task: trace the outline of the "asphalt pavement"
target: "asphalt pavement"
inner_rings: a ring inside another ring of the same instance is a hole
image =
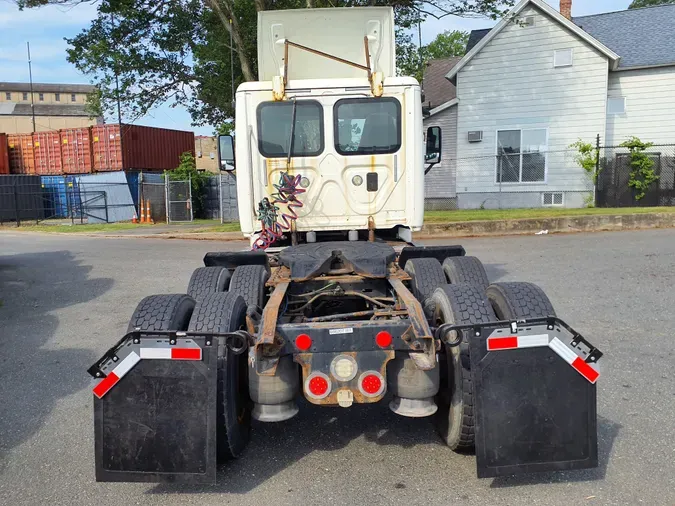
[[[593,470],[538,474],[514,478],[476,479],[474,457],[455,454],[440,442],[429,419],[406,419],[391,413],[385,404],[326,409],[303,404],[299,416],[280,424],[255,424],[251,443],[242,458],[219,469],[217,485],[209,487],[145,484],[101,484],[94,481],[91,380],[85,370],[123,334],[135,305],[146,294],[184,292],[191,273],[207,251],[244,248],[246,243],[141,239],[117,239],[6,232],[0,233],[0,505],[98,505],[345,504],[562,504],[675,505],[675,229],[650,231],[471,239],[457,241],[483,260],[493,281],[531,280],[545,289],[559,314],[605,353],[598,389],[598,422],[600,466]]]

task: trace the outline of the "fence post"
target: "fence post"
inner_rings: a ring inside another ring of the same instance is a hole
[[[222,178],[222,174],[218,174],[218,185],[219,205],[219,209],[220,221],[222,225],[224,223],[223,208],[223,203],[222,184],[223,186]]]
[[[15,213],[16,225],[17,229],[20,225],[20,219],[18,205],[17,183],[16,177],[15,179],[14,177],[13,186],[14,207]]]
[[[190,213],[190,220],[188,221],[192,222],[194,220],[193,203],[192,196],[191,179],[191,175],[189,175],[188,178],[188,184],[189,200],[188,198]]]
[[[600,147],[601,138],[600,134],[597,134],[596,141],[596,160],[594,180],[594,205],[597,206],[598,198],[598,183],[600,168],[600,153],[601,145]]]
[[[170,203],[169,197],[170,189],[169,174],[166,170],[164,173],[165,187],[165,205],[166,221],[168,225],[170,222],[170,212],[169,205],[170,207],[169,201]]]

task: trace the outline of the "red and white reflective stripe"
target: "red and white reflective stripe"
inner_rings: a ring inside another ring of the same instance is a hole
[[[129,355],[122,360],[107,376],[99,382],[93,390],[93,393],[100,399],[125,375],[141,360],[141,357],[136,353],[132,351]]]
[[[554,337],[549,344],[549,347],[553,350],[585,378],[591,383],[595,383],[599,377],[599,372],[572,351],[561,341],[558,338]]]
[[[175,347],[165,348],[139,348],[140,355],[133,351],[126,357],[104,378],[94,387],[93,392],[100,400],[108,391],[142,359],[194,360],[198,361],[202,360],[202,350],[199,346],[192,348],[179,348]]]
[[[487,347],[488,351],[492,351],[514,349],[538,347],[545,346],[549,346],[549,334],[544,334],[542,335],[528,335],[496,336],[492,336],[487,339]]]
[[[182,360],[202,360],[202,350],[198,347],[192,348],[140,348],[140,359],[159,359]]]

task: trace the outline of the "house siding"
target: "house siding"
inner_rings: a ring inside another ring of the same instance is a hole
[[[633,135],[644,141],[660,144],[675,144],[675,66],[668,67],[616,72],[610,74],[609,79],[608,98],[626,97],[626,109],[625,114],[607,116],[606,145],[619,145]]]
[[[566,191],[564,206],[581,207],[592,186],[586,174],[574,161],[574,155],[568,146],[580,138],[592,143],[598,134],[604,136],[606,124],[606,101],[609,67],[608,58],[535,7],[527,7],[520,16],[535,16],[535,25],[526,27],[513,23],[507,26],[467,63],[457,76],[458,115],[457,138],[457,155],[458,163],[456,184],[459,208],[488,207],[534,207],[542,205],[542,192]],[[545,183],[504,183],[500,185],[496,182],[496,130],[544,128],[548,130],[547,174]],[[554,50],[571,49],[573,53],[573,66],[553,68]],[[483,142],[468,143],[468,131],[483,130]],[[524,192],[517,198],[513,198],[512,192]]]
[[[441,162],[433,167],[425,177],[425,208],[430,209],[446,209],[456,207],[456,156],[457,134],[457,104],[429,117],[424,120],[424,131],[433,126],[441,127],[442,135]]]

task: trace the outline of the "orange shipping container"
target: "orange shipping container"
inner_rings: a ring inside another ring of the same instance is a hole
[[[35,170],[34,149],[33,145],[32,134],[9,134],[7,137],[9,152],[9,159],[10,173],[15,174],[35,174]]]
[[[146,170],[151,171],[173,170],[180,164],[180,155],[185,152],[190,152],[194,155],[194,132],[189,132],[135,125],[121,125],[121,130],[119,124],[106,124],[91,127],[93,162],[94,171]]]
[[[43,132],[37,132],[33,133],[33,142],[35,157],[35,168],[36,174],[43,175],[54,175],[63,174],[60,144],[60,135],[58,131],[45,131]]]
[[[91,139],[89,126],[81,128],[65,129],[60,130],[61,154],[64,174],[80,174],[92,172],[92,162]]]
[[[6,134],[0,133],[0,174],[9,174],[9,162],[8,143]]]

